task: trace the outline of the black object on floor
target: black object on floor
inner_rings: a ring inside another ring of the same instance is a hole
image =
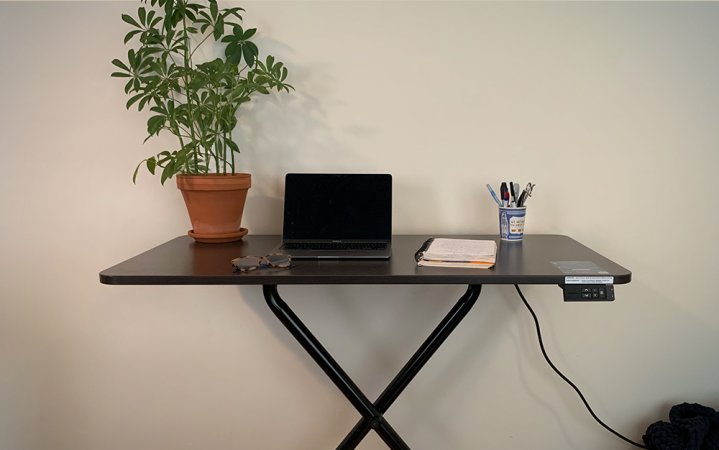
[[[648,449],[653,450],[719,450],[719,413],[712,408],[696,404],[682,403],[671,408],[669,415],[670,423],[659,421],[649,426],[643,439]]]

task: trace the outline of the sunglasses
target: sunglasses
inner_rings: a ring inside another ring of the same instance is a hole
[[[264,256],[245,256],[233,259],[232,264],[234,272],[246,272],[261,268],[287,268],[291,266],[291,259],[290,255],[281,254],[277,253]]]

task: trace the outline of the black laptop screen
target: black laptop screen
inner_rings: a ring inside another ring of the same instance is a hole
[[[285,181],[285,196],[283,236],[285,240],[354,240],[391,240],[392,188],[392,177],[387,174],[287,174]]]

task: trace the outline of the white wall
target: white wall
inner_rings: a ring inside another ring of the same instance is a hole
[[[685,401],[719,407],[719,297],[716,290],[719,219],[716,182],[719,105],[719,3],[247,2],[246,23],[259,27],[259,46],[287,63],[296,92],[255,102],[236,135],[243,144],[242,167],[255,177],[244,221],[253,234],[280,232],[282,177],[288,171],[368,171],[393,173],[395,182],[394,233],[496,233],[495,209],[483,185],[511,179],[538,184],[529,207],[528,232],[568,234],[633,271],[633,282],[617,287],[615,303],[566,304],[556,286],[525,287],[543,325],[549,354],[581,388],[602,419],[637,441],[650,423],[667,417],[669,406]],[[100,285],[97,272],[188,230],[189,224],[177,189],[143,174],[135,187],[129,180],[136,162],[172,143],[158,139],[143,145],[145,115],[125,111],[121,80],[109,78],[111,59],[124,55],[122,13],[137,8],[137,3],[0,3],[0,450],[333,449],[358,418],[353,409],[268,312],[256,287],[114,287]],[[473,311],[387,414],[388,419],[415,449],[618,449],[630,448],[594,423],[573,392],[552,373],[541,358],[530,318],[511,287],[487,287]],[[370,397],[375,397],[458,297],[463,287],[309,287],[285,287],[281,291]],[[374,434],[359,448],[386,448]]]

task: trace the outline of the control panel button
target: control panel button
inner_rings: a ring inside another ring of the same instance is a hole
[[[610,284],[604,285],[578,285],[568,284],[560,286],[563,288],[565,301],[614,301],[614,286]]]

